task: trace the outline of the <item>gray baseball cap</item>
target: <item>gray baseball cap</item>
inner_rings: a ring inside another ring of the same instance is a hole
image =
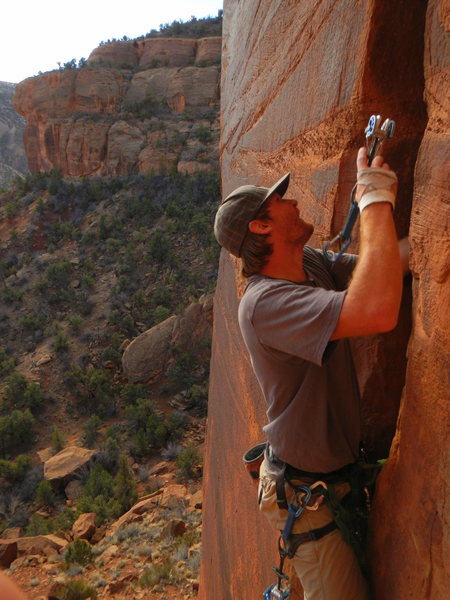
[[[248,232],[248,225],[252,220],[256,218],[257,213],[264,204],[274,193],[278,193],[281,197],[285,194],[289,185],[290,173],[286,173],[271,188],[259,187],[251,185],[245,185],[237,188],[223,200],[216,214],[214,228],[214,232],[218,243],[236,257],[240,257],[244,241]]]

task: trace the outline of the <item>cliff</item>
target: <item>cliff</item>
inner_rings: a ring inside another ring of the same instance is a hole
[[[34,173],[58,168],[64,176],[113,176],[155,171],[176,166],[179,171],[191,173],[197,170],[211,170],[217,158],[220,62],[221,38],[188,39],[152,38],[136,41],[111,42],[93,50],[84,68],[65,68],[25,80],[17,86],[14,98],[15,109],[28,120],[24,138],[30,171]]]
[[[25,120],[15,112],[12,105],[12,101],[15,88],[15,84],[4,82],[0,82],[0,187],[7,185],[16,177],[27,172],[27,162],[23,142],[23,134],[25,127]]]
[[[448,166],[449,78],[450,48],[449,42],[450,14],[444,1],[398,0],[370,0],[366,2],[276,3],[263,0],[253,5],[227,0],[224,5],[221,156],[223,196],[242,183],[269,184],[285,172],[291,171],[290,195],[301,200],[305,217],[316,224],[313,244],[319,247],[343,227],[355,174],[354,160],[369,115],[376,113],[396,120],[396,136],[385,148],[385,155],[399,175],[400,187],[396,220],[399,238],[410,233],[412,280],[406,284],[400,324],[392,334],[355,340],[353,344],[363,399],[364,437],[372,457],[390,456],[379,480],[372,521],[372,562],[377,600],[388,598],[418,600],[444,598],[449,583],[445,570],[448,547],[448,516],[445,512],[445,493],[449,464],[447,428],[449,317],[449,259],[448,186],[444,183]],[[251,599],[276,580],[271,568],[277,562],[276,535],[258,513],[255,490],[242,466],[242,453],[261,439],[266,410],[235,320],[242,284],[236,263],[222,252],[214,309],[214,326],[204,489],[204,521],[202,571],[199,597],[203,600]],[[304,597],[294,575],[292,599]],[[358,252],[357,235],[351,250]]]

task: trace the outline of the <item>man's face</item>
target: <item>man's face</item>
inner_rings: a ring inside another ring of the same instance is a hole
[[[273,235],[280,236],[286,241],[296,244],[300,244],[304,245],[310,238],[314,230],[314,226],[301,219],[299,212],[297,201],[289,198],[282,198],[279,194],[275,194],[269,199],[268,210],[273,231]]]

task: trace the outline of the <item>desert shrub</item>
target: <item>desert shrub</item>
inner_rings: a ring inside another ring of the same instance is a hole
[[[194,476],[196,468],[200,465],[201,461],[201,456],[197,449],[193,446],[189,446],[182,450],[178,455],[176,459],[176,465],[179,470],[181,476],[184,477],[189,478]]]
[[[46,318],[41,314],[29,314],[19,319],[19,324],[22,329],[26,331],[30,331],[32,332],[40,330],[45,326]]]
[[[0,348],[0,378],[10,374],[14,370],[15,366],[15,361],[13,357],[8,355],[8,353],[2,348]]]
[[[13,483],[21,482],[24,479],[26,472],[30,466],[31,462],[31,457],[24,455],[20,455],[14,460],[8,460],[0,459],[0,476],[4,478]]]
[[[187,353],[182,353],[177,358],[171,367],[168,376],[171,383],[178,389],[189,389],[195,382],[195,376],[193,372],[196,364],[195,356]]]
[[[91,545],[85,540],[81,539],[77,539],[70,543],[67,547],[64,552],[64,559],[67,565],[76,564],[83,565],[87,564],[93,560],[93,555]]]
[[[131,405],[136,403],[139,398],[144,398],[146,394],[144,386],[137,384],[126,384],[121,391],[121,397],[125,405]]]
[[[28,523],[25,529],[25,534],[28,536],[46,535],[54,532],[55,530],[53,522],[51,519],[46,519],[38,514],[33,514],[29,519]]]
[[[5,380],[6,385],[4,393],[5,397],[10,403],[12,406],[16,406],[22,408],[28,408],[34,410],[41,406],[43,399],[43,394],[40,385],[34,382],[28,382],[25,376],[17,372],[13,372]]]
[[[42,480],[37,487],[35,495],[35,501],[38,505],[47,507],[54,506],[56,499],[50,482],[46,480]]]
[[[170,239],[167,236],[163,230],[157,230],[151,237],[147,246],[150,257],[155,261],[161,264],[166,264],[170,265],[173,263],[174,257]]]
[[[70,282],[71,267],[70,263],[66,260],[59,262],[55,262],[48,265],[46,269],[46,276],[48,283],[52,286],[63,287],[67,287]]]
[[[193,132],[194,137],[195,137],[201,142],[205,144],[206,144],[212,141],[212,136],[210,128],[205,125],[198,125]]]
[[[111,373],[107,370],[97,369],[91,366],[85,370],[78,365],[72,364],[70,369],[65,375],[67,384],[77,397],[79,408],[86,411],[90,410],[102,416],[113,414],[115,410],[115,390],[111,380]]]
[[[98,433],[99,428],[102,422],[98,415],[93,415],[86,421],[83,427],[83,434],[82,441],[88,448],[92,448],[96,440]]]
[[[80,512],[95,512],[97,517],[97,522],[101,525],[107,518],[116,517],[123,513],[120,503],[114,496],[114,479],[101,464],[96,464],[89,475],[82,498],[78,502],[77,507]]]
[[[164,306],[160,305],[157,305],[153,310],[151,314],[152,316],[152,323],[155,325],[165,320],[171,316],[172,315],[172,311],[168,308]]]
[[[63,600],[97,600],[98,595],[95,589],[90,584],[90,583],[81,579],[75,579],[62,584],[58,591],[58,596]]]
[[[58,353],[64,353],[68,351],[69,347],[69,339],[67,333],[63,331],[59,330],[54,337],[52,343],[52,348]]]
[[[83,322],[84,322],[81,316],[76,314],[72,314],[67,317],[67,319],[70,328],[72,332],[77,334],[81,331],[83,326]]]
[[[128,463],[128,458],[124,455],[120,455],[118,471],[115,477],[113,486],[114,490],[114,496],[119,503],[122,512],[126,512],[137,501],[137,488],[135,479],[132,471]]]
[[[31,443],[32,439],[30,432],[34,423],[34,419],[29,409],[23,411],[15,410],[9,415],[0,417],[0,457],[4,456],[11,451],[15,451],[20,447]]]
[[[166,580],[171,578],[174,574],[173,566],[168,558],[161,563],[157,564],[152,564],[149,568],[145,569],[139,580],[139,584],[143,587],[152,587],[158,584],[162,580]]]
[[[65,443],[63,435],[60,430],[55,427],[54,427],[52,431],[52,441],[51,446],[53,454],[55,454],[61,451],[64,447]]]

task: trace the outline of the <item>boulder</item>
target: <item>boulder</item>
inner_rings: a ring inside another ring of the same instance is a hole
[[[172,537],[179,537],[183,535],[186,531],[187,527],[185,522],[181,519],[172,519],[166,523],[161,532],[161,539]]]
[[[68,541],[56,535],[50,534],[46,535],[31,536],[18,538],[15,541],[17,545],[18,555],[44,555],[48,556],[59,553],[62,550],[68,545]]]
[[[8,540],[0,539],[0,566],[4,568],[8,568],[14,560],[16,560],[18,553],[17,542],[12,540]]]
[[[12,528],[7,528],[1,533],[0,538],[1,539],[3,540],[17,538],[21,537],[23,535],[23,531],[22,527],[10,527]]]
[[[44,478],[49,481],[68,481],[75,478],[78,472],[89,467],[92,460],[97,451],[75,446],[68,446],[53,456],[44,463]]]
[[[210,337],[212,324],[212,295],[205,295],[199,302],[191,304],[181,316],[172,316],[136,337],[126,348],[122,356],[122,365],[125,377],[132,383],[153,381],[157,379],[159,375],[165,372],[173,357],[173,350],[175,346],[187,352],[197,354],[205,340]]]
[[[84,487],[80,480],[77,479],[70,481],[67,485],[64,490],[66,496],[68,500],[72,501],[77,500],[83,495]]]
[[[179,508],[185,508],[189,503],[188,493],[185,485],[179,484],[168,484],[163,488],[161,496],[158,498],[158,502],[161,507],[172,509]]]
[[[150,494],[136,503],[133,507],[112,524],[111,529],[113,531],[117,531],[117,529],[133,522],[140,521],[146,513],[152,512],[159,503],[158,497],[162,494],[162,490],[158,490]]]
[[[96,529],[96,513],[82,513],[78,518],[73,524],[71,531],[73,539],[81,539],[90,540]]]

